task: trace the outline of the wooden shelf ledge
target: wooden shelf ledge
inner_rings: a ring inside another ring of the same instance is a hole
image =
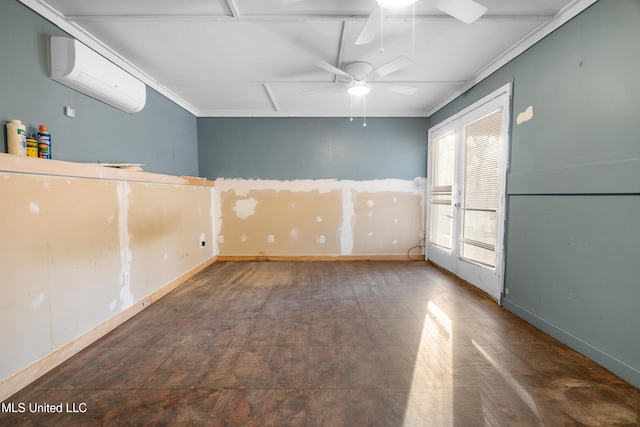
[[[214,187],[214,182],[201,177],[178,176],[160,174],[120,168],[108,167],[93,163],[79,163],[48,159],[18,156],[4,153],[0,153],[0,172],[4,172],[50,176],[56,176],[137,182]]]

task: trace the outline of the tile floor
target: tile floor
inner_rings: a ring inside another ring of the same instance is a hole
[[[636,388],[519,319],[467,285],[422,262],[219,262],[54,370],[4,402],[25,405],[24,413],[0,412],[0,425],[40,426],[137,425],[198,426],[628,426],[640,424],[640,390]],[[54,407],[63,403],[63,413],[31,412],[30,405],[46,403]]]

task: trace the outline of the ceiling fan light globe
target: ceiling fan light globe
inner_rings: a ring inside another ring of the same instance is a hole
[[[402,8],[410,6],[417,2],[417,0],[376,0],[379,6],[386,9],[391,9]]]
[[[355,85],[353,86],[352,86],[347,89],[347,93],[350,95],[357,96],[362,96],[368,94],[371,90],[370,86],[364,85]]]

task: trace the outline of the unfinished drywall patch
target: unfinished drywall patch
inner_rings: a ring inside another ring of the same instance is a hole
[[[530,104],[530,106],[528,106],[526,110],[518,114],[516,121],[517,125],[521,125],[521,124],[531,120],[533,117],[533,108]]]
[[[365,181],[307,180],[290,181],[222,179],[216,180],[216,214],[218,234],[223,236],[218,242],[219,255],[225,256],[244,255],[290,255],[294,256],[319,255],[385,254],[394,255],[404,254],[407,249],[417,243],[423,231],[423,177],[412,180],[400,180],[396,179]],[[369,225],[357,221],[361,215],[370,221]],[[359,240],[363,231],[368,240],[364,241]],[[384,226],[392,231],[377,229]],[[354,229],[357,223],[363,228]]]
[[[208,215],[210,218],[210,229],[208,230],[210,234],[212,244],[211,247],[211,256],[216,256],[219,250],[218,245],[219,230],[216,219],[216,201],[215,192],[214,188],[210,188],[208,196],[209,206]]]
[[[130,278],[130,274],[132,258],[132,253],[130,247],[130,237],[128,229],[129,196],[131,192],[130,185],[126,182],[120,182],[117,188],[118,204],[119,208],[118,215],[118,223],[120,250],[120,287],[119,298],[121,303],[120,308],[121,312],[133,303],[133,296],[130,287],[130,283],[124,279]]]
[[[31,309],[35,310],[41,306],[45,300],[45,296],[44,293],[40,293],[34,298],[30,304]]]
[[[130,283],[126,283],[121,286],[119,295],[120,303],[121,301],[120,307],[120,311],[124,310],[132,305],[134,301],[134,297],[132,292]]]
[[[422,222],[422,209],[423,201],[422,192],[407,193],[389,192],[374,193],[353,191],[352,196],[355,214],[353,228],[353,235],[354,243],[353,254],[392,254],[405,253],[421,240],[422,227],[415,227]]]
[[[205,213],[212,211],[211,189],[207,187],[174,185],[129,183],[131,190],[129,197],[129,229],[131,250],[135,253],[145,253],[145,258],[134,260],[130,278],[134,291],[134,300],[137,301],[154,291],[153,285],[167,275],[173,279],[189,269],[194,263],[198,264],[213,256],[213,245],[209,245],[206,235],[213,236],[211,229],[213,222]],[[163,268],[157,269],[160,264]]]
[[[350,255],[353,251],[353,224],[355,213],[351,190],[347,188],[342,188],[342,208],[343,212],[341,225],[339,230],[340,238],[340,255]]]
[[[30,202],[29,207],[30,213],[34,215],[36,215],[40,213],[40,209],[38,203],[34,202]]]
[[[239,190],[239,196],[234,189],[228,190],[218,189],[220,197],[220,233],[224,236],[223,243],[218,243],[220,255],[248,255],[267,254],[292,255],[300,253],[307,254],[326,254],[336,253],[339,249],[338,225],[341,223],[340,192],[336,190],[330,192],[312,191],[270,190]],[[253,200],[252,205],[256,208],[250,216],[238,215],[238,201]],[[324,244],[318,244],[319,235],[326,236]],[[316,221],[318,216],[324,219],[320,222]]]
[[[258,201],[252,198],[242,199],[236,200],[234,207],[233,205],[233,210],[238,218],[245,219],[255,214],[255,210],[258,204]]]

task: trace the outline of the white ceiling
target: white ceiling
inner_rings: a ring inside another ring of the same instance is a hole
[[[582,0],[477,0],[489,9],[487,14],[472,24],[465,24],[439,11],[435,6],[439,0],[418,0],[413,24],[411,7],[391,14],[384,20],[383,41],[384,52],[380,54],[381,40],[379,34],[371,44],[356,46],[355,42],[376,0],[304,0],[288,4],[280,0],[125,0],[93,1],[79,0],[19,0],[191,112],[200,117],[236,116],[323,116],[346,117],[363,115],[365,104],[356,98],[352,108],[349,96],[333,75],[313,65],[318,60],[340,68],[353,61],[368,61],[376,68],[401,55],[413,58],[413,65],[377,80],[418,87],[417,93],[410,96],[389,92],[377,87],[366,97],[366,116],[427,116],[594,2]]]

